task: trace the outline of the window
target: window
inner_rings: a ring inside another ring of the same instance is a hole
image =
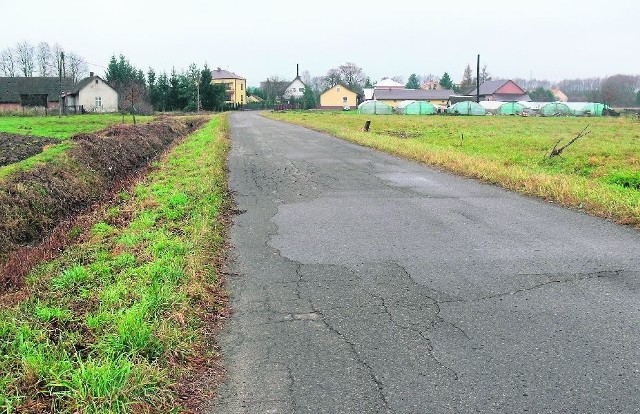
[[[336,91],[340,92],[338,91],[340,91],[340,87],[338,86],[336,89]]]
[[[305,88],[299,88],[300,93],[301,92],[304,92]]]
[[[99,82],[98,78],[97,80],[96,78],[95,83],[98,84]]]
[[[291,88],[291,91],[295,93],[296,92],[296,88]]]
[[[241,96],[241,103],[244,103],[244,96]]]
[[[244,86],[241,82],[240,86],[240,90],[242,91]]]
[[[348,100],[349,99],[345,96],[344,98],[343,96],[343,103],[345,103],[346,104]]]
[[[96,97],[95,100],[95,106],[98,107],[102,107],[102,98],[100,97]]]

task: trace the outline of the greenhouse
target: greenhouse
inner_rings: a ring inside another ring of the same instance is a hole
[[[406,100],[407,101],[402,101],[395,107],[395,111],[400,114],[409,115],[430,115],[436,113],[436,107],[432,104],[428,102],[424,101]]]
[[[361,103],[358,107],[358,113],[363,114],[392,114],[393,112],[392,107],[381,101],[375,100],[369,100]]]
[[[479,104],[475,102],[469,101],[465,101],[463,102],[459,102],[453,105],[448,108],[447,113],[457,115],[485,115],[486,113],[485,109]]]
[[[525,107],[523,104],[516,102],[504,102],[499,108],[498,113],[501,115],[519,115],[525,112]]]
[[[603,103],[599,103],[590,102],[585,104],[582,111],[583,111],[583,115],[588,116],[603,116],[603,112],[606,107]]]
[[[559,102],[552,102],[544,104],[539,111],[540,115],[545,116],[567,116],[573,114],[572,110],[566,104]]]
[[[487,113],[494,114],[498,114],[499,112],[498,111],[503,102],[499,101],[480,101],[479,104],[484,108]]]

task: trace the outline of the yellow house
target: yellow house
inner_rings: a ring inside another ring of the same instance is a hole
[[[348,106],[351,110],[357,108],[357,94],[344,86],[345,85],[338,84],[324,91],[320,96],[320,109],[339,109],[341,110]]]
[[[222,69],[218,67],[217,69],[212,71],[212,84],[225,84],[226,88],[227,98],[225,102],[228,104],[243,105],[247,103],[246,88],[246,79],[239,76],[234,73]]]

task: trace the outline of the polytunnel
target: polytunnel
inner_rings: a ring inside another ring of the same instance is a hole
[[[447,110],[447,114],[462,115],[485,115],[486,113],[485,109],[479,104],[475,102],[469,101],[465,101],[463,102],[459,102],[451,106]]]
[[[381,101],[375,100],[369,100],[361,103],[358,107],[358,113],[363,114],[392,114],[393,110],[391,106]]]
[[[430,115],[436,113],[436,107],[432,104],[425,101],[406,100],[402,101],[396,105],[395,110],[398,113],[408,115]]]
[[[564,116],[571,115],[572,113],[571,109],[565,104],[561,102],[551,102],[543,105],[540,109],[540,114],[543,116]]]
[[[525,112],[525,107],[523,104],[516,102],[504,102],[499,108],[498,113],[501,115],[519,115]]]

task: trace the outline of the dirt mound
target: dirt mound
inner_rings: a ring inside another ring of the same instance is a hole
[[[49,138],[29,136],[9,134],[0,132],[0,167],[21,161],[41,152],[46,145],[58,143],[61,141]]]
[[[202,125],[206,119],[186,119],[164,118],[150,124],[133,126],[129,125],[119,125],[94,134],[80,134],[73,138],[74,147],[54,162],[39,165],[29,170],[6,178],[0,182],[0,286],[17,283],[15,275],[8,274],[2,266],[11,252],[22,246],[36,243],[44,239],[54,227],[64,220],[72,217],[92,204],[100,200],[122,179],[146,166],[178,138],[185,136]]]

